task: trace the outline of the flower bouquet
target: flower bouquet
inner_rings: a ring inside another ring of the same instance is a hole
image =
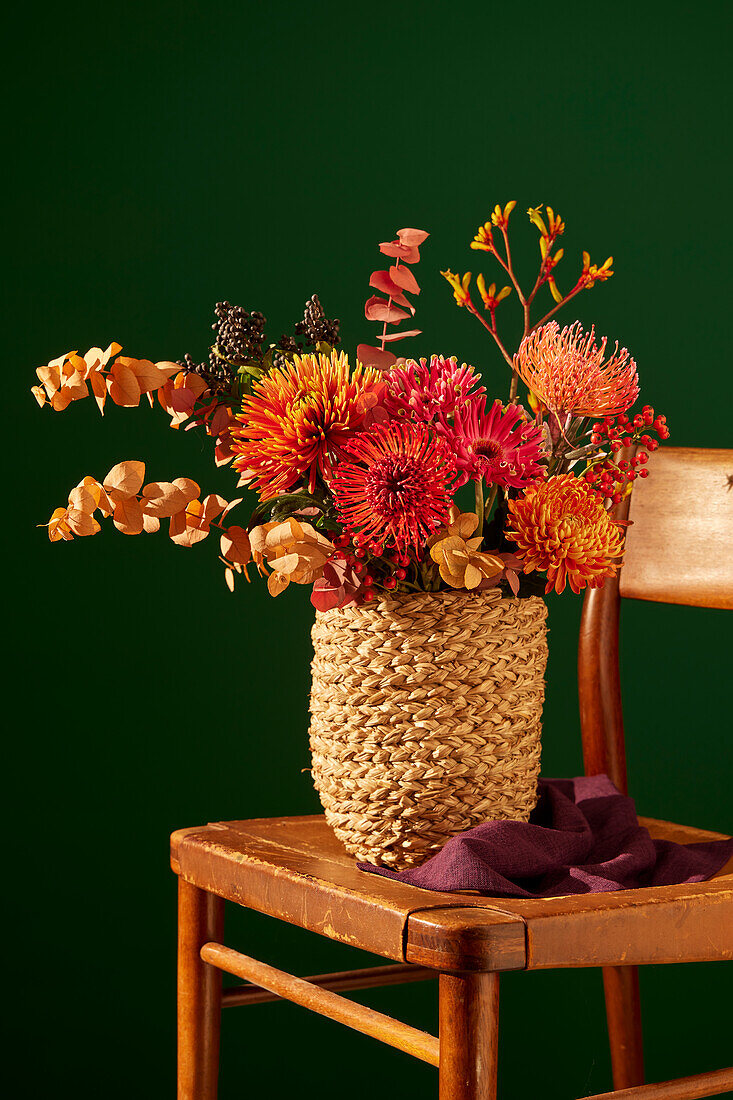
[[[97,534],[105,517],[123,534],[155,533],[166,518],[172,542],[188,548],[217,530],[227,585],[255,571],[276,597],[292,584],[309,585],[315,610],[311,738],[313,777],[330,824],[351,853],[375,863],[402,867],[421,862],[454,834],[490,817],[526,820],[536,800],[546,648],[544,592],[600,587],[620,566],[624,529],[610,511],[647,472],[648,455],[669,432],[650,406],[629,413],[639,393],[636,364],[630,354],[574,324],[561,329],[553,316],[580,292],[612,277],[611,258],[598,268],[584,252],[580,277],[564,296],[555,281],[564,224],[551,208],[528,210],[539,233],[540,269],[529,293],[517,281],[508,238],[513,202],[496,208],[470,245],[498,262],[508,281],[501,289],[477,275],[482,311],[471,297],[471,276],[444,271],[458,305],[474,315],[488,331],[510,369],[507,401],[490,395],[475,369],[443,354],[419,359],[395,355],[395,345],[421,331],[402,328],[421,289],[414,273],[427,232],[406,228],[378,247],[390,265],[372,273],[364,317],[382,327],[376,343],[358,345],[354,362],[340,349],[339,321],[327,318],[315,294],[291,332],[269,343],[263,315],[223,301],[216,306],[215,337],[207,361],[154,362],[123,356],[119,345],[68,353],[38,369],[37,401],[59,412],[91,393],[103,414],[107,401],[130,408],[144,397],[166,410],[173,428],[200,429],[212,438],[216,465],[233,464],[241,485],[257,494],[252,507],[209,493],[188,477],[146,482],[143,461],[121,461],[101,479],[86,475],[48,522],[52,542]],[[523,338],[512,354],[497,330],[497,309],[514,293],[524,317]],[[533,320],[534,303],[546,284],[554,301],[545,315]]]

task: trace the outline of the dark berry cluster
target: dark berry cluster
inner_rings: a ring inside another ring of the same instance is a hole
[[[230,392],[234,378],[235,370],[217,355],[213,348],[210,353],[208,362],[196,363],[188,352],[182,359],[178,361],[183,370],[200,376],[207,384],[212,394],[224,394]]]
[[[622,501],[637,477],[646,478],[650,474],[646,466],[650,453],[659,448],[659,440],[666,440],[670,435],[665,416],[656,414],[653,408],[647,405],[631,419],[624,413],[593,424],[590,439],[591,443],[608,449],[600,460],[593,462],[584,473],[583,477],[601,499],[610,499],[614,505]],[[614,456],[623,449],[634,446],[638,448],[630,460],[622,459],[615,460]],[[653,438],[648,431],[654,431],[660,439]]]
[[[314,347],[321,342],[325,342],[334,348],[339,342],[339,331],[340,323],[338,319],[328,319],[321,305],[318,295],[314,294],[306,303],[303,321],[295,323],[295,334],[305,336],[306,347]]]
[[[219,355],[231,363],[239,365],[251,359],[260,359],[262,355],[262,347],[266,320],[263,314],[257,311],[249,312],[240,306],[232,306],[228,301],[216,303],[215,312],[217,319],[212,328],[216,335],[215,342]]]
[[[272,366],[277,368],[286,366],[292,360],[292,356],[297,353],[302,352],[304,346],[292,336],[284,334],[272,349]]]

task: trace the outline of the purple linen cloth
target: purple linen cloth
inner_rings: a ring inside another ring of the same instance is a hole
[[[568,779],[540,779],[538,804],[528,822],[488,821],[450,839],[443,848],[419,867],[399,872],[360,862],[358,868],[425,889],[437,891],[477,891],[490,896],[527,898],[610,891],[703,881],[715,874],[733,855],[733,839],[683,845],[653,838],[638,822],[633,799],[622,795],[606,775]]]

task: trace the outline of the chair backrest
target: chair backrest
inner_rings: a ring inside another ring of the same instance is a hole
[[[733,608],[733,450],[710,450],[663,447],[649,458],[650,477],[636,481],[627,509],[618,511],[618,519],[628,518],[632,525],[628,529],[623,565],[615,579],[607,581],[602,589],[589,590],[585,597],[580,631],[578,668],[581,728],[586,775],[606,772],[621,790],[626,791],[627,785],[618,657],[620,599],[627,598],[718,608]]]

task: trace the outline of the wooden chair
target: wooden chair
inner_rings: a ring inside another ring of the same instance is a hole
[[[496,1097],[499,974],[507,970],[576,967],[603,967],[614,1089],[591,1100],[688,1100],[733,1090],[733,1068],[644,1086],[637,969],[638,965],[724,959],[733,957],[733,861],[707,882],[534,900],[513,900],[425,891],[359,871],[319,816],[222,822],[178,831],[172,837],[172,867],[179,876],[178,1100],[215,1100],[221,1007],[286,998],[439,1067],[440,1100],[491,1100]],[[619,579],[585,596],[579,646],[580,713],[586,774],[608,773],[620,789],[627,790],[618,662],[619,597],[721,608],[733,608],[733,452],[664,448],[651,456],[649,479],[635,483],[625,561]],[[224,899],[392,960],[390,965],[301,979],[241,954],[221,944]],[[340,991],[418,980],[439,976],[439,1039],[343,997]],[[718,838],[720,834],[642,817],[652,836],[688,843]],[[247,984],[221,992],[221,970],[242,978]]]

